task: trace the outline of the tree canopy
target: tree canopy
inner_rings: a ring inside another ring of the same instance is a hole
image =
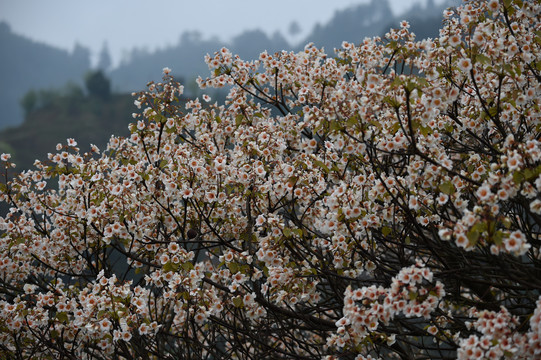
[[[226,103],[216,103],[207,94],[179,106],[183,88],[164,68],[164,79],[138,94],[130,138],[112,137],[106,149],[80,153],[76,140],[70,139],[32,169],[9,179],[10,155],[0,155],[7,173],[0,197],[11,208],[0,220],[0,350],[12,358],[279,359],[504,359],[532,359],[541,355],[541,266],[539,233],[541,222],[541,96],[541,4],[536,0],[470,1],[446,12],[439,38],[417,41],[405,21],[381,38],[366,38],[358,44],[345,42],[333,57],[309,43],[302,52],[261,53],[257,60],[245,61],[224,48],[205,59],[211,75],[197,80],[202,89],[228,87]]]
[[[111,89],[110,80],[104,75],[102,70],[88,72],[85,78],[85,85],[88,92],[90,96],[94,96],[103,100],[108,100],[111,95]]]

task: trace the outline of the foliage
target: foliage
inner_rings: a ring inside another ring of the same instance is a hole
[[[99,54],[99,57],[97,66],[99,70],[105,71],[109,70],[112,64],[111,56],[108,48],[107,43],[104,43],[102,48]]]
[[[90,96],[93,96],[103,100],[109,100],[111,93],[111,87],[110,80],[106,78],[102,70],[97,70],[95,71],[91,71],[86,75],[85,80],[85,85],[88,92]]]
[[[27,118],[31,114],[41,109],[62,104],[68,102],[77,102],[83,99],[84,95],[83,91],[80,86],[69,81],[63,88],[57,89],[44,89],[36,90],[32,89],[25,94],[21,99],[20,103],[25,112],[25,117]]]
[[[446,14],[439,38],[415,41],[406,21],[383,38],[366,39],[358,45],[345,42],[334,59],[310,44],[301,52],[262,53],[257,61],[243,61],[225,48],[206,58],[212,76],[199,80],[200,87],[230,87],[225,104],[212,103],[207,94],[186,104],[184,114],[178,100],[184,89],[165,72],[164,81],[139,94],[134,104],[140,108],[128,139],[112,138],[104,154],[95,147],[83,154],[73,139],[57,146],[57,153],[2,186],[2,199],[13,207],[1,221],[0,347],[8,357],[77,358],[273,359],[476,358],[538,358],[541,353],[541,261],[539,233],[541,206],[540,96],[541,92],[541,5],[538,0],[470,1]],[[8,154],[1,154],[6,169],[12,165]]]
[[[36,96],[36,102],[32,111],[26,115],[25,122],[17,127],[0,130],[0,141],[9,145],[14,153],[12,153],[17,160],[17,170],[21,171],[33,167],[34,160],[50,152],[54,152],[56,144],[64,141],[68,137],[75,137],[82,144],[81,151],[88,151],[91,143],[101,148],[105,147],[112,133],[118,136],[129,135],[128,124],[133,120],[130,114],[133,110],[133,96],[116,94],[111,96],[107,102],[94,97],[85,97],[81,88],[75,85],[70,85],[61,90],[48,90],[32,91]]]
[[[0,78],[2,82],[0,89],[0,106],[3,110],[0,119],[0,128],[22,123],[24,116],[23,109],[20,105],[23,97],[33,88],[41,88],[58,87],[73,79],[80,79],[88,70],[90,66],[90,55],[88,50],[77,44],[71,52],[49,46],[42,43],[32,41],[25,37],[15,34],[5,22],[0,22]]]
[[[35,90],[31,90],[25,94],[21,100],[21,105],[24,111],[25,111],[25,115],[27,115],[35,110],[38,106],[38,95],[36,91]]]

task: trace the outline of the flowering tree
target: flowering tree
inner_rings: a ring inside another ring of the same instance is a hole
[[[300,53],[261,54],[258,61],[245,62],[224,49],[206,58],[212,76],[198,81],[202,88],[229,86],[226,104],[213,103],[207,95],[179,107],[182,87],[165,72],[164,82],[154,84],[134,102],[139,108],[128,139],[112,138],[106,151],[81,154],[72,138],[56,153],[2,185],[1,199],[11,207],[0,221],[0,351],[9,358],[311,359],[532,358],[541,356],[541,147],[541,17],[540,1],[472,1],[446,13],[439,39],[416,41],[405,22],[382,38],[366,39],[358,45],[344,43],[334,59],[310,44]],[[12,165],[7,154],[1,155],[7,173]]]

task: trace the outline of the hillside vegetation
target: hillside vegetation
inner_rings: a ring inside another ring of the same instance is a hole
[[[38,89],[59,87],[70,81],[77,83],[90,68],[90,54],[88,49],[78,45],[70,52],[34,41],[14,33],[6,23],[0,22],[0,78],[2,82],[0,89],[0,107],[3,111],[0,115],[0,128],[16,125],[22,123],[24,115],[20,105],[21,98],[31,89]]]
[[[11,150],[19,170],[30,168],[40,153],[43,161],[43,155],[55,151],[56,143],[65,142],[67,138],[75,138],[83,151],[88,149],[90,143],[104,149],[111,134],[120,136],[129,134],[128,125],[132,120],[130,115],[133,110],[133,99],[131,95],[113,95],[107,100],[92,96],[73,96],[63,95],[56,98],[51,103],[44,107],[29,113],[23,124],[18,127],[6,129],[0,133],[0,149],[7,149]]]
[[[374,0],[369,3],[351,6],[335,13],[328,24],[317,24],[298,45],[288,44],[287,40],[278,32],[270,36],[258,29],[245,31],[227,42],[214,38],[205,40],[198,32],[186,32],[181,35],[177,45],[150,52],[143,49],[133,49],[120,66],[105,74],[107,79],[99,79],[94,90],[86,78],[86,89],[81,88],[85,74],[90,69],[89,51],[81,46],[77,46],[72,53],[35,42],[13,33],[5,23],[0,24],[0,51],[0,73],[6,85],[0,88],[0,105],[4,109],[0,124],[0,152],[12,153],[19,169],[28,169],[37,157],[54,150],[56,144],[70,138],[75,138],[83,150],[92,143],[101,148],[105,146],[111,134],[124,135],[128,133],[127,127],[134,109],[132,96],[117,94],[141,90],[148,81],[159,79],[161,70],[165,65],[172,68],[176,79],[185,84],[187,96],[192,97],[199,95],[194,79],[207,71],[207,67],[202,60],[207,53],[212,53],[225,45],[240,57],[256,59],[265,49],[270,54],[283,49],[298,51],[308,42],[314,42],[315,46],[325,48],[331,55],[334,48],[339,48],[343,40],[359,43],[366,36],[383,35],[389,28],[397,26],[401,18],[411,19],[411,29],[419,38],[436,37],[442,20],[440,11],[452,1],[438,7],[430,0],[425,7],[417,6],[398,18],[394,16],[386,0]],[[223,94],[215,93],[213,99],[218,100]],[[99,86],[106,86],[105,93]],[[16,128],[5,128],[20,125]]]

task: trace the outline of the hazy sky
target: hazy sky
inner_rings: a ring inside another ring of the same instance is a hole
[[[225,41],[245,30],[259,28],[269,34],[279,30],[288,40],[287,28],[292,21],[297,21],[302,30],[300,38],[311,30],[316,23],[326,23],[337,9],[343,9],[355,4],[366,3],[371,0],[276,0],[268,1],[246,0],[107,0],[0,0],[0,21],[5,20],[14,32],[51,45],[71,50],[77,42],[91,49],[94,57],[106,41],[116,64],[120,60],[122,53],[136,47],[151,49],[177,44],[181,33],[188,30],[198,30],[206,38],[213,36]],[[427,0],[388,0],[396,14],[401,13],[417,2],[423,3]]]

